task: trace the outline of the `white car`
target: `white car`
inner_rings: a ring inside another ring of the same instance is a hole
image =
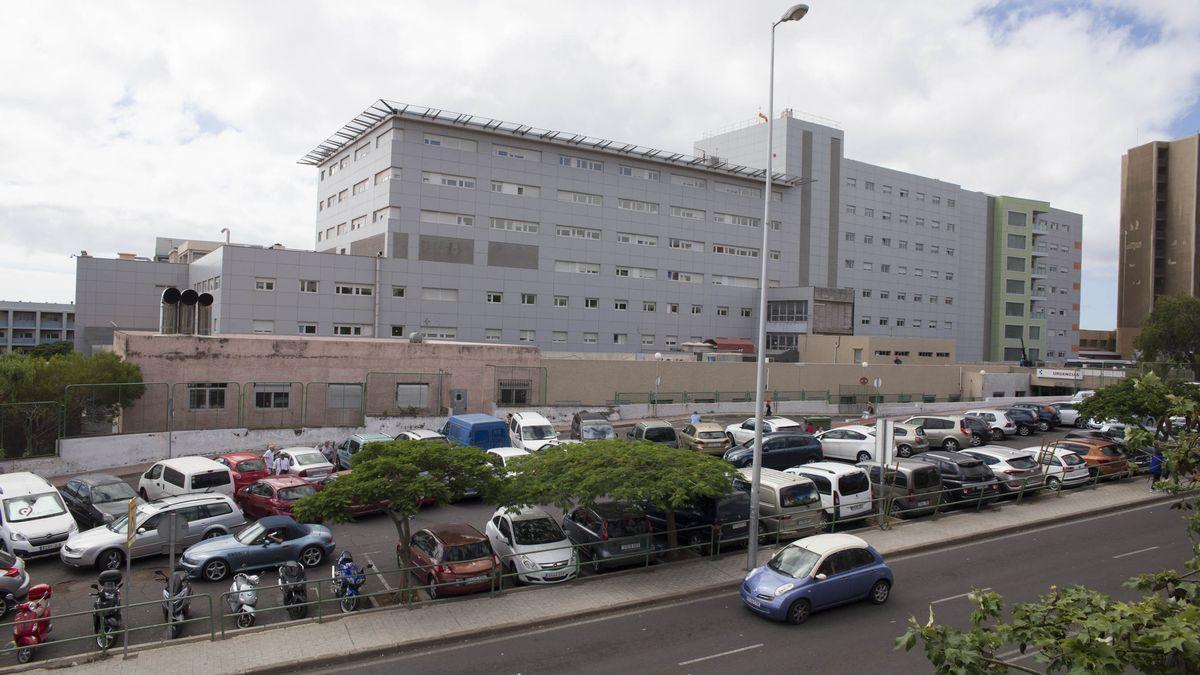
[[[515,575],[516,583],[548,584],[565,582],[573,578],[578,574],[578,559],[570,541],[558,523],[539,508],[511,509],[502,507],[496,511],[485,527],[485,533],[495,554],[499,557],[502,571],[506,575]]]
[[[1078,401],[1062,401],[1049,404],[1058,411],[1060,418],[1062,424],[1082,428],[1086,427],[1086,419],[1082,418],[1078,412]]]
[[[1032,446],[1022,449],[1022,452],[1030,453],[1034,460],[1042,464],[1045,468],[1045,486],[1052,491],[1057,491],[1063,487],[1086,483],[1090,477],[1087,464],[1075,451],[1064,448]]]
[[[1006,437],[1017,433],[1017,425],[1004,411],[996,409],[979,409],[967,411],[964,415],[966,416],[979,418],[987,422],[990,428],[993,441],[1001,441]]]
[[[15,472],[0,475],[0,541],[6,551],[25,558],[57,554],[64,542],[78,531],[77,524],[67,508],[59,492],[44,478],[29,472]]]
[[[551,423],[542,414],[535,412],[518,412],[512,414],[508,423],[510,440],[513,447],[519,447],[531,451],[537,451],[549,444],[555,444],[559,439],[558,434]]]
[[[963,449],[962,453],[979,459],[987,465],[998,481],[1000,490],[1005,493],[1036,489],[1043,484],[1043,468],[1027,450],[1016,450],[1001,446],[986,445],[978,447]]]
[[[863,425],[847,425],[819,432],[815,436],[820,440],[824,458],[840,459],[855,462],[864,462],[873,460],[876,447],[875,428]]]
[[[865,517],[873,512],[873,492],[868,472],[857,466],[821,461],[786,469],[785,473],[806,477],[813,481],[821,498],[826,523],[835,523],[848,519]]]
[[[532,453],[522,448],[508,447],[500,447],[487,450],[488,455],[493,455],[499,458],[502,466],[507,470],[509,476],[515,475],[516,472],[512,470],[508,467],[510,461],[516,457],[528,456]]]
[[[1081,390],[1074,394],[1071,400],[1077,403],[1096,394],[1094,390]]]
[[[324,456],[321,452],[310,447],[292,447],[283,449],[278,452],[287,455],[292,463],[287,473],[303,478],[310,483],[317,484],[322,482],[333,473],[334,467]]]
[[[411,429],[400,432],[396,437],[396,440],[431,441],[449,443],[444,435],[435,431],[424,429]]]
[[[755,431],[755,418],[751,417],[741,423],[736,423],[726,426],[725,433],[731,442],[731,446],[736,446],[745,443],[754,437]],[[786,430],[800,430],[801,426],[798,422],[784,417],[775,416],[763,418],[763,434]]]

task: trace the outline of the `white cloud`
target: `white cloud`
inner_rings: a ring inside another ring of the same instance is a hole
[[[290,2],[102,5],[81,3],[7,5],[0,35],[0,230],[0,298],[68,301],[74,294],[72,253],[149,252],[155,235],[219,238],[219,228],[229,225],[238,241],[311,247],[316,194],[314,170],[294,164],[297,158],[375,99],[383,97],[683,151],[704,131],[749,118],[764,107],[768,25],[787,4],[702,2],[644,3],[338,3]],[[1094,7],[1047,13],[1040,3],[1018,3],[1007,24],[984,19],[1005,14],[1006,5],[947,2],[815,2],[808,18],[779,28],[776,103],[839,120],[847,133],[847,156],[957,182],[970,189],[1039,198],[1085,215],[1084,326],[1113,324],[1120,154],[1136,143],[1165,137],[1172,121],[1195,103],[1200,69],[1200,6],[1168,0],[1104,2]],[[1158,41],[1144,45],[1142,23],[1158,27]]]

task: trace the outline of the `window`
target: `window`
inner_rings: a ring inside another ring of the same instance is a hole
[[[770,322],[789,322],[808,321],[808,300],[785,300],[783,301],[768,301],[767,310],[768,314],[767,319]]]
[[[874,239],[873,235],[863,235],[863,236],[862,240],[864,244],[873,244],[873,239]]]
[[[954,300],[952,296],[946,296],[944,299],[944,304],[949,305],[953,305]]]
[[[659,204],[655,203],[624,198],[618,198],[618,209],[653,214],[659,214]]]
[[[1022,317],[1025,315],[1024,311],[1025,307],[1023,303],[1017,302],[1005,302],[1005,315],[1011,317]]]
[[[494,193],[517,196],[537,198],[540,197],[540,187],[500,181],[491,181],[491,191]]]
[[[898,266],[897,271],[898,275],[907,275],[907,270],[908,272],[907,266]]]
[[[918,293],[914,293],[913,296],[913,301],[918,303],[923,302],[924,297],[923,294]]]
[[[856,206],[854,205],[847,204],[845,208],[846,213],[850,215],[856,215]]]
[[[673,249],[692,251],[703,251],[705,247],[704,242],[699,241],[671,238],[669,241],[669,247]]]
[[[948,221],[945,225],[945,231],[950,232],[952,232],[956,231],[956,227],[955,223],[949,222]]]
[[[678,336],[672,335],[667,335],[664,339],[665,346],[670,347],[676,347],[678,344]]]
[[[373,295],[373,287],[369,285],[340,283],[335,284],[335,294],[344,295],[369,296]]]
[[[314,280],[299,280],[299,292],[304,293],[317,293],[319,286],[318,281]]]
[[[1024,272],[1026,269],[1026,261],[1024,258],[1012,256],[1008,256],[1006,262],[1006,270],[1014,272]]]
[[[352,195],[358,195],[364,193],[367,189],[370,182],[366,179],[354,184],[352,187]]]
[[[373,222],[380,222],[390,218],[399,219],[400,215],[400,207],[386,207],[377,210],[372,214]]]
[[[398,383],[396,386],[395,403],[398,408],[420,409],[427,408],[429,400],[429,384],[425,383]]]
[[[486,302],[490,304],[501,304],[503,301],[503,293],[496,291],[488,291],[486,294]]]
[[[1027,224],[1027,214],[1023,212],[1011,211],[1007,211],[1007,225],[1011,227],[1025,227]]]
[[[725,244],[713,244],[712,248],[712,252],[716,254],[723,254],[748,257],[757,258],[759,255],[759,250],[755,248],[736,246]]]
[[[189,383],[187,387],[188,391],[188,410],[212,410],[225,408],[225,396],[227,388],[227,383]]]
[[[857,182],[856,178],[850,177],[846,177],[846,185],[849,187],[857,187]]]
[[[885,263],[880,265],[880,272],[883,273],[890,273],[891,269],[890,263],[889,265]]]
[[[916,201],[919,201],[924,202],[925,200],[925,193],[920,192],[916,192],[915,197]]]
[[[657,246],[657,237],[647,235],[643,235],[628,233],[616,233],[616,242],[621,243],[643,246]]]
[[[889,325],[889,318],[887,317],[880,317],[878,320],[878,325],[882,326],[886,326]]]
[[[955,249],[953,248],[946,248],[945,251],[947,255],[951,257],[955,255]]]
[[[845,259],[844,262],[844,267],[847,269],[854,269],[855,265],[855,261],[849,259]]]
[[[529,342],[531,343],[535,341],[535,330],[526,329],[522,329],[519,333],[519,338],[517,339],[521,342]]]
[[[742,186],[720,182],[715,182],[714,189],[719,192],[753,198],[761,198],[761,191],[759,188]]]
[[[661,177],[660,171],[622,165],[620,165],[618,171],[621,175],[646,180],[660,181]]]
[[[457,302],[459,297],[459,292],[457,289],[441,288],[433,288],[427,287],[422,289],[421,300],[434,301]]]
[[[864,208],[864,216],[869,217],[874,217],[874,209],[872,208]]]
[[[1024,250],[1026,247],[1026,235],[1011,234],[1007,234],[1007,246],[1012,249]]]
[[[602,196],[600,195],[569,191],[563,190],[559,190],[557,194],[558,196],[558,201],[562,202],[580,204],[591,206],[602,206]]]
[[[908,223],[909,221],[909,216],[906,214],[899,214],[898,219],[899,223]]]
[[[940,205],[941,201],[941,200],[940,196],[935,195],[931,195],[931,203],[934,205]]]
[[[914,268],[913,271],[913,276],[916,277],[923,277],[924,273],[924,272],[923,268]]]
[[[628,305],[628,301],[624,299],[614,299],[614,303],[613,308],[617,311],[627,311]]]
[[[560,165],[573,168],[578,168],[593,171],[603,171],[603,162],[586,159],[581,157],[577,157],[565,155],[560,155],[559,161]]]
[[[539,231],[539,224],[535,222],[494,217],[490,219],[490,228],[496,230],[511,231],[532,234],[537,234]]]
[[[568,296],[562,296],[556,295],[553,299],[553,306],[556,308],[564,308],[568,307]]]
[[[881,190],[883,194],[892,194],[893,191],[892,186],[888,185],[882,185]]]
[[[874,191],[875,187],[875,183],[871,181],[866,181],[864,185],[865,189],[869,191]]]
[[[881,245],[885,247],[891,247],[891,238],[887,237],[883,237],[881,240]]]
[[[485,331],[485,341],[498,342],[502,340],[502,329],[498,328],[487,328]]]
[[[390,325],[391,337],[405,337],[405,327],[402,325]]]
[[[1007,339],[1019,339],[1023,337],[1024,326],[1020,325],[1011,325],[1005,324],[1004,337]]]
[[[493,156],[525,160],[535,162],[541,162],[541,152],[536,150],[531,150],[505,145],[493,144],[492,147]]]
[[[742,307],[740,310],[740,316],[743,318],[752,318],[752,308],[748,307]]]
[[[891,212],[884,211],[883,213],[882,211],[880,216],[882,220],[891,220],[892,216]]]
[[[705,216],[705,211],[675,206],[671,206],[671,215],[672,217],[696,220],[704,220]]]
[[[477,141],[455,137],[426,133],[424,135],[424,144],[434,146],[471,152],[477,151]]]
[[[612,344],[622,345],[627,343],[627,334],[621,333],[614,333],[612,336]]]
[[[556,226],[556,236],[596,240],[600,240],[601,236],[600,230],[596,229],[562,225]]]
[[[289,407],[291,389],[291,385],[287,383],[274,384],[268,383],[254,383],[254,392],[255,407],[261,409],[285,409]]]
[[[900,327],[905,327],[905,319],[901,318],[897,318],[895,321],[895,326]],[[897,352],[897,355],[901,355],[901,352]],[[907,355],[906,351],[903,355]]]
[[[555,260],[554,272],[562,272],[597,275],[601,272],[599,263],[590,263],[570,261],[563,261]]]
[[[456,339],[456,328],[452,327],[441,327],[431,326],[423,329],[423,332],[427,337],[435,339],[447,339],[449,340]]]
[[[703,310],[703,305],[691,305],[691,315],[701,315]]]
[[[394,298],[402,299],[406,297],[406,286],[392,286],[392,290],[391,295]]]
[[[656,303],[652,301],[643,301],[643,312],[656,312]]]
[[[713,221],[720,223],[748,227],[758,228],[761,224],[761,219],[756,217],[743,216],[725,213],[714,213]]]
[[[314,323],[298,323],[298,335],[313,335],[317,334],[317,330],[318,324]]]
[[[863,325],[870,325],[872,322],[872,317],[864,315],[860,317],[860,323]]]
[[[684,283],[703,283],[703,274],[683,271],[667,271],[667,279]]]
[[[355,218],[350,221],[350,230],[353,231],[359,229],[365,225],[367,217],[364,213],[362,216]]]
[[[256,278],[254,284],[255,291],[275,291],[275,279],[271,278]]]
[[[718,316],[729,316],[729,308],[726,306],[718,306],[716,312]]]
[[[773,261],[777,261],[781,260],[781,251],[775,250],[769,250],[769,259]]]
[[[1011,294],[1024,295],[1026,286],[1024,280],[1016,279],[1006,279],[1005,284],[1005,292]]]
[[[947,199],[947,206],[950,208],[955,208],[956,206],[956,200],[954,199]]]
[[[945,280],[949,281],[953,281],[954,279],[954,273],[952,272],[945,272],[944,276]]]
[[[844,240],[850,242],[855,241],[855,233],[848,231],[844,233]]]
[[[346,223],[341,223],[336,226],[338,236],[345,234],[346,230]]]
[[[594,309],[598,308],[598,298],[592,297],[586,297],[584,305],[585,309]]]
[[[598,342],[598,334],[594,332],[584,332],[583,335],[583,342],[586,344],[594,344]]]
[[[563,343],[567,342],[568,336],[568,331],[552,331],[552,342],[557,343]]]
[[[644,279],[653,279],[657,278],[657,270],[653,269],[622,266],[617,266],[615,269],[616,276]]]
[[[339,203],[346,200],[348,197],[349,190],[341,190],[338,194],[338,201]]]
[[[865,271],[873,271],[873,263],[868,261],[864,261],[861,268]]]
[[[679,303],[668,303],[667,314],[679,314]]]
[[[1031,340],[1036,340],[1040,339],[1040,326],[1029,326],[1029,336]]]
[[[370,337],[372,334],[372,327],[367,325],[345,324],[335,324],[333,328],[333,334],[339,336],[363,336]]]
[[[698,189],[706,189],[707,183],[705,179],[695,177],[676,174],[671,174],[671,184]]]
[[[918,217],[916,218],[915,219],[915,225],[920,227],[924,227],[925,223],[924,218]]]
[[[455,188],[470,189],[475,189],[476,183],[475,178],[430,172],[423,172],[422,177],[422,183]]]

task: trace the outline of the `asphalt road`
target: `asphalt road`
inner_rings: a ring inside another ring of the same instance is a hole
[[[62,641],[71,636],[91,636],[91,615],[64,616],[73,612],[90,612],[92,606],[89,585],[96,582],[96,570],[68,568],[55,556],[27,562],[33,583],[50,583],[53,588],[54,630],[56,640],[39,651],[38,660],[97,650],[89,640]],[[384,572],[369,576],[363,593],[383,592],[398,587],[400,574],[385,572],[396,567],[395,548],[398,537],[391,519],[381,513],[364,517],[353,523],[334,525],[333,530],[338,552],[350,549],[360,564],[371,562]],[[146,626],[162,622],[163,618],[157,601],[161,600],[162,585],[152,577],[155,570],[167,570],[169,566],[166,556],[133,561],[131,579],[124,587],[131,603],[154,603],[131,608],[125,618],[129,626]],[[439,522],[465,522],[482,529],[496,508],[479,500],[466,500],[455,504],[423,509],[413,520],[412,530]],[[193,581],[194,593],[211,595],[214,611],[221,611],[221,594],[229,590],[232,579],[217,583]],[[1066,433],[1066,429],[1024,438],[1014,437],[1000,444],[1021,448],[1060,438]],[[130,644],[162,640],[162,628],[131,631]],[[259,608],[277,607],[282,601],[278,589],[265,589],[260,593]],[[260,611],[259,624],[277,623],[288,619],[280,610]],[[330,568],[323,565],[308,572],[308,580],[330,579]],[[208,600],[197,597],[193,609],[193,616],[209,616]],[[209,623],[205,621],[186,626],[185,635],[209,633]],[[275,585],[277,581],[272,570],[261,574],[262,586]],[[745,419],[739,415],[709,418],[726,424]],[[850,523],[838,527],[838,531],[852,531],[856,527]],[[550,516],[559,517],[561,513],[549,507]],[[137,476],[128,477],[136,489]],[[11,614],[3,620],[12,621]]]
[[[1033,600],[1051,585],[1084,584],[1120,597],[1133,598],[1138,594],[1120,586],[1127,578],[1144,571],[1181,567],[1191,555],[1181,514],[1162,504],[890,560],[896,579],[890,602],[880,607],[863,602],[815,614],[803,627],[766,621],[744,608],[734,589],[726,593],[564,625],[544,627],[534,625],[520,633],[369,660],[311,672],[344,672],[352,666],[357,673],[419,672],[425,674],[475,672],[510,673],[601,673],[842,672],[928,673],[931,668],[918,649],[910,653],[893,651],[892,645],[911,615],[925,620],[932,605],[937,620],[966,628],[971,608],[965,594],[975,587],[991,588],[1002,594],[1009,603]]]

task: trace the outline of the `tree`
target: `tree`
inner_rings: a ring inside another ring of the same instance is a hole
[[[675,551],[677,543],[674,509],[704,497],[712,497],[730,493],[736,472],[732,466],[716,457],[645,441],[598,440],[554,447],[514,461],[515,475],[505,483],[500,496],[501,503],[510,506],[551,504],[566,510],[578,505],[591,505],[604,498],[655,505],[666,513],[668,548]]]
[[[1017,605],[1005,622],[1002,597],[997,593],[975,589],[968,596],[975,606],[968,631],[936,623],[932,606],[926,623],[910,617],[907,631],[896,639],[896,649],[912,650],[919,642],[937,673],[1006,673],[1012,670],[1034,673],[1044,672],[1027,666],[1004,661],[1000,655],[1013,644],[1022,655],[1033,651],[1046,672],[1093,673],[1122,673],[1132,669],[1148,673],[1200,673],[1200,585],[1194,578],[1200,571],[1200,498],[1189,493],[1173,506],[1191,513],[1187,531],[1193,543],[1193,556],[1185,565],[1187,572],[1170,570],[1139,575],[1124,584],[1144,594],[1136,601],[1121,601],[1084,586],[1054,587],[1036,601]],[[1156,442],[1164,449],[1171,480],[1159,482],[1158,486],[1181,495],[1197,487],[1200,470],[1200,434],[1186,430],[1174,440]],[[1195,415],[1196,401],[1169,393],[1166,408],[1151,411],[1156,419],[1170,414]],[[1152,441],[1152,435],[1138,428],[1126,439],[1131,447],[1142,448]]]
[[[1101,388],[1078,405],[1080,415],[1086,419],[1103,420],[1116,420],[1131,426],[1153,426],[1158,435],[1172,432],[1171,416],[1181,416],[1187,419],[1186,427],[1194,425],[1195,417],[1179,406],[1187,401],[1200,402],[1200,388],[1190,383],[1175,381],[1165,381],[1153,372],[1141,376],[1127,378],[1115,384]]]
[[[54,356],[68,354],[73,351],[73,343],[65,341],[55,341],[57,342],[45,343],[36,345],[24,351],[23,353],[33,358],[48,359]]]
[[[1161,361],[1186,367],[1191,370],[1193,380],[1200,381],[1200,298],[1190,295],[1180,294],[1160,297],[1156,299],[1153,310],[1145,322],[1139,335],[1135,340],[1134,346],[1140,353],[1140,359],[1148,362]]]

